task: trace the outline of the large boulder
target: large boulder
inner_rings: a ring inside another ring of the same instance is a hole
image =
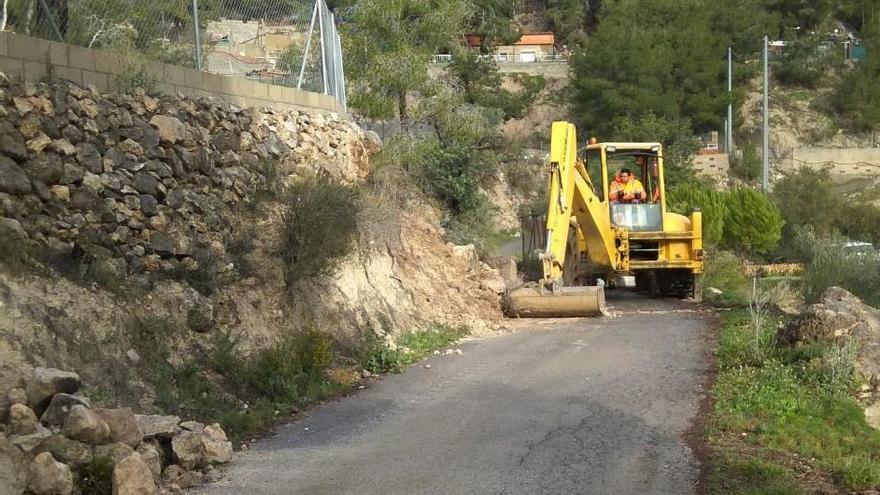
[[[94,457],[108,460],[111,465],[115,465],[136,451],[133,448],[123,443],[118,442],[110,444],[96,446],[94,449]]]
[[[174,144],[179,141],[186,139],[186,126],[178,119],[174,117],[163,115],[156,115],[151,118],[150,122],[157,130],[160,140],[167,143]]]
[[[4,192],[14,194],[25,194],[31,191],[31,183],[28,177],[20,167],[12,160],[4,156],[0,155],[0,192]]]
[[[63,426],[65,421],[71,410],[74,406],[79,405],[90,408],[91,404],[88,398],[83,396],[64,393],[59,393],[53,396],[45,410],[40,417],[40,422],[47,426]]]
[[[62,430],[63,434],[71,438],[93,445],[100,445],[107,442],[110,438],[110,429],[106,422],[92,410],[81,405],[77,405],[72,408],[70,413],[64,423]]]
[[[13,404],[9,410],[8,421],[11,434],[26,435],[31,434],[35,432],[38,422],[35,413],[28,406],[21,404]]]
[[[202,442],[205,461],[212,464],[225,463],[229,462],[232,458],[233,451],[231,442],[229,442],[224,430],[217,423],[203,427],[202,433]]]
[[[78,391],[82,383],[80,377],[75,373],[52,368],[37,367],[27,385],[27,390],[29,404],[39,413],[43,411],[51,399],[55,394],[62,393],[73,394]]]
[[[144,438],[170,438],[180,431],[179,423],[181,419],[177,416],[149,415],[135,415],[136,420]]]
[[[861,376],[874,388],[880,387],[880,311],[865,304],[857,297],[844,289],[837,287],[830,287],[821,296],[818,302],[808,307],[802,315],[792,321],[778,332],[777,338],[788,345],[819,342],[834,343],[841,343],[854,338],[858,344],[858,353],[856,359],[856,367]]]
[[[108,424],[110,431],[110,440],[113,442],[120,442],[128,445],[132,447],[137,447],[141,442],[143,438],[143,434],[140,429],[134,414],[131,408],[121,408],[119,409],[95,409],[95,413]]]
[[[27,484],[27,468],[26,460],[22,452],[8,441],[4,434],[0,433],[0,494],[19,495],[23,494]]]
[[[171,446],[174,457],[178,464],[184,468],[188,469],[192,469],[204,463],[205,459],[205,449],[203,443],[203,437],[201,433],[190,431],[183,431],[172,439]]]
[[[57,461],[49,452],[44,452],[37,455],[32,461],[29,466],[28,485],[29,490],[36,495],[71,495],[73,491],[73,476],[70,467]]]
[[[137,447],[136,451],[140,454],[143,461],[147,464],[155,479],[158,481],[162,470],[162,448],[156,440],[146,440]]]
[[[29,454],[35,451],[44,440],[52,436],[52,432],[40,424],[37,424],[35,431],[33,433],[25,435],[10,435],[8,438],[10,442],[26,454]]]
[[[158,491],[153,474],[148,466],[138,453],[133,453],[121,461],[114,467],[112,477],[112,485],[113,495],[156,495]]]
[[[86,444],[66,437],[60,434],[52,434],[51,436],[41,441],[34,451],[34,453],[50,452],[54,458],[64,463],[75,467],[91,462],[93,458],[92,448]]]

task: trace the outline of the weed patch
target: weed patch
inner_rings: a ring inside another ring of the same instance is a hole
[[[721,294],[715,294],[710,291],[705,292],[705,298],[711,303],[726,307],[741,307],[749,304],[750,282],[744,272],[742,260],[732,253],[725,251],[716,251],[706,258],[703,286],[707,288],[715,288],[721,291]]]
[[[406,334],[397,339],[395,343],[397,347],[393,349],[380,339],[374,336],[368,337],[365,341],[358,355],[358,363],[365,369],[373,373],[399,373],[403,371],[404,367],[417,361],[434,351],[442,348],[469,334],[470,330],[464,326],[434,325],[427,329]]]
[[[113,491],[112,483],[113,461],[106,457],[95,457],[88,463],[80,467],[79,472],[79,479],[78,483],[79,493],[93,495],[111,495]]]
[[[206,347],[181,363],[176,363],[169,359],[175,325],[170,321],[158,319],[135,319],[130,324],[130,337],[139,343],[137,349],[146,359],[147,375],[156,392],[157,403],[166,412],[191,417],[207,422],[219,422],[234,441],[267,427],[280,414],[312,403],[321,398],[339,391],[341,386],[328,377],[327,371],[336,358],[331,349],[331,342],[326,335],[313,328],[289,332],[266,348],[249,354],[242,351],[238,337],[229,333],[218,333]]]
[[[783,347],[763,347],[756,353],[755,333],[772,334],[778,323],[773,317],[758,322],[750,310],[740,309],[726,315],[718,349],[719,373],[713,391],[715,409],[712,418],[713,441],[720,446],[712,481],[716,493],[803,493],[793,488],[788,473],[751,458],[732,461],[725,442],[744,442],[762,452],[778,452],[810,460],[815,468],[828,475],[835,485],[848,490],[865,490],[880,485],[880,434],[866,423],[861,407],[849,395],[857,385],[853,370],[854,349],[852,343],[833,344],[825,343]],[[762,326],[757,330],[753,327],[756,323]]]

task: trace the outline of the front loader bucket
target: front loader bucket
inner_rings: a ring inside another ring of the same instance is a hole
[[[540,318],[571,317],[608,316],[605,302],[603,286],[586,286],[584,287],[565,287],[552,292],[547,291],[543,292],[536,288],[523,288],[512,291],[506,297],[505,312],[507,316],[514,317]]]

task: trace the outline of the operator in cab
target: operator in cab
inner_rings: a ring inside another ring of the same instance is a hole
[[[612,202],[617,203],[638,203],[645,202],[647,195],[644,187],[629,168],[623,168],[609,187],[609,196]]]

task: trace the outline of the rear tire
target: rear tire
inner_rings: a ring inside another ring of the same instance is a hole
[[[692,297],[694,293],[695,283],[694,275],[688,270],[658,270],[657,277],[660,294],[664,296],[668,296],[680,298]]]

